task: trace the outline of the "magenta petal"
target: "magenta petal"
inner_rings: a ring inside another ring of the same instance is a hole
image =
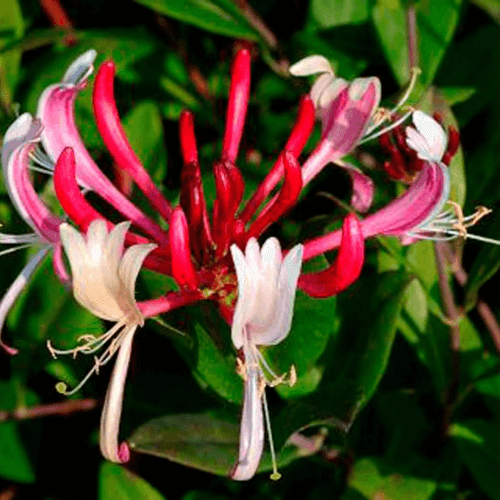
[[[55,163],[62,152],[67,147],[71,147],[75,153],[78,183],[82,186],[95,191],[105,200],[117,209],[121,214],[158,241],[166,243],[166,234],[159,226],[145,215],[116,188],[97,166],[87,151],[76,126],[74,118],[74,102],[79,91],[85,88],[87,83],[87,77],[93,72],[93,61],[95,57],[95,51],[88,51],[75,61],[70,67],[61,83],[51,85],[45,89],[39,100],[37,114],[43,124],[43,130],[41,134],[42,143],[47,153]]]
[[[351,203],[352,207],[359,212],[363,213],[367,211],[372,205],[375,187],[371,178],[362,172],[357,167],[346,163],[339,166],[345,169],[351,178],[353,194],[352,193]]]
[[[450,181],[449,172],[445,165],[425,162],[422,170],[417,178],[404,194],[373,214],[365,218],[361,224],[364,239],[378,235],[391,235],[400,236],[420,230],[424,230],[425,226],[441,212],[449,197],[450,189]],[[311,240],[304,245],[304,261],[324,252],[339,247],[341,240],[341,230],[336,230],[324,236]]]

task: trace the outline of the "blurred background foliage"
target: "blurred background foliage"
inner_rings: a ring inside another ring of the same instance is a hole
[[[60,379],[75,384],[91,366],[89,358],[51,360],[45,341],[62,348],[72,346],[82,333],[103,333],[105,325],[82,309],[53,275],[50,261],[41,268],[9,317],[3,336],[21,352],[13,358],[0,351],[0,499],[71,500],[95,498],[101,500],[254,498],[463,500],[500,499],[500,330],[495,318],[500,312],[496,273],[500,265],[500,249],[473,241],[439,245],[424,241],[403,248],[395,239],[381,238],[367,242],[367,262],[359,282],[335,299],[313,300],[298,292],[293,328],[285,342],[264,352],[267,359],[281,373],[294,364],[298,373],[298,385],[267,391],[283,479],[273,483],[265,472],[244,485],[225,478],[237,455],[242,382],[237,375],[229,328],[210,304],[199,304],[148,322],[137,334],[126,390],[121,431],[136,451],[127,467],[103,462],[97,447],[98,419],[111,368],[94,377],[69,401],[53,388]],[[469,213],[480,203],[495,211],[475,229],[479,234],[500,238],[500,99],[500,0],[250,0],[61,0],[73,28],[57,29],[51,25],[49,0],[12,0],[0,2],[0,131],[4,133],[18,112],[35,112],[38,97],[46,85],[59,81],[70,61],[90,47],[98,50],[98,64],[110,57],[117,63],[116,100],[131,143],[153,177],[173,202],[178,201],[180,165],[177,118],[184,107],[194,111],[208,204],[216,195],[210,167],[220,152],[231,59],[236,47],[250,44],[253,54],[251,100],[239,163],[245,177],[247,199],[279,153],[292,127],[300,96],[309,91],[311,81],[289,77],[287,67],[304,56],[319,53],[329,58],[339,77],[374,76],[381,78],[385,105],[395,102],[415,63],[423,70],[411,102],[430,112],[439,112],[447,124],[459,124],[463,146],[452,162],[453,196]],[[270,229],[286,246],[340,224],[351,195],[349,182],[342,172],[331,165],[312,183],[286,221]],[[77,120],[88,149],[109,177],[120,180],[93,123],[90,88],[77,101]],[[350,158],[373,177],[377,186],[375,206],[380,208],[401,190],[382,170],[383,152],[372,142]],[[26,261],[23,251],[1,257],[0,290],[6,290]],[[173,287],[172,282],[145,271],[138,286],[139,297],[157,296]],[[4,187],[0,185],[0,219],[6,232],[22,232],[23,223],[12,209]],[[39,176],[46,200],[54,200],[51,184]],[[151,212],[146,202],[134,191],[133,200]],[[319,136],[319,128],[307,145],[310,152]],[[264,457],[261,470],[270,469],[269,457]]]

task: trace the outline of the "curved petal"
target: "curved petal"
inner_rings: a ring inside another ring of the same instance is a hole
[[[364,213],[371,207],[373,200],[375,187],[372,179],[356,167],[348,163],[342,163],[340,166],[345,169],[351,178],[353,191],[351,199],[351,204],[353,208],[359,212]]]
[[[119,335],[124,335],[115,363],[107,391],[104,405],[101,416],[100,429],[100,449],[103,456],[110,461],[118,463],[124,463],[128,461],[130,457],[130,452],[126,443],[119,444],[119,428],[121,416],[124,390],[132,347],[133,337],[138,325],[132,325],[124,328],[128,331],[124,331]]]
[[[250,89],[250,71],[251,55],[249,49],[240,49],[237,53],[232,64],[231,75],[231,81],[223,142],[222,149],[222,159],[234,163],[237,156],[247,111]]]
[[[333,70],[328,60],[324,56],[318,55],[312,55],[304,58],[290,66],[289,71],[292,75],[297,76],[307,76],[319,73],[329,73],[332,75],[334,74]]]
[[[44,90],[38,102],[37,115],[43,124],[41,139],[47,153],[55,163],[65,148],[70,147],[74,150],[76,161],[76,176],[80,185],[96,192],[105,200],[117,209],[121,214],[160,242],[166,241],[166,233],[154,222],[145,215],[116,188],[95,163],[87,151],[76,126],[74,116],[74,102],[79,91],[86,87],[88,76],[93,72],[93,59],[89,51],[78,58],[70,67],[75,69],[67,72],[68,80],[64,80],[60,83],[51,85]],[[76,79],[78,75],[82,75],[80,79]]]
[[[1,340],[1,332],[7,316],[14,303],[26,286],[29,280],[44,258],[51,247],[47,245],[36,253],[25,266],[19,275],[11,285],[0,301],[0,346],[4,348],[9,354],[13,355],[18,353],[17,350],[6,345]]]
[[[339,251],[335,262],[328,268],[318,273],[303,275],[299,278],[298,287],[311,296],[321,298],[333,296],[344,290],[358,279],[364,262],[364,242],[361,225],[354,214],[349,214],[345,220],[342,229],[342,237]]]
[[[130,145],[120,121],[114,98],[114,77],[116,68],[114,62],[108,61],[101,65],[95,79],[93,97],[93,105],[97,126],[105,144],[118,166],[132,177],[151,204],[167,222],[170,218],[172,210],[169,203],[154,183]]]
[[[444,165],[425,162],[422,170],[417,178],[405,193],[381,209],[365,218],[361,223],[363,238],[367,238],[381,234],[399,236],[426,226],[437,215],[441,212],[449,197],[450,189],[449,171]],[[339,247],[341,240],[341,231],[337,230],[320,237],[316,238],[304,244],[304,261],[324,252]]]
[[[59,238],[59,225],[62,221],[54,216],[41,201],[35,190],[29,177],[30,155],[40,140],[41,124],[39,120],[34,120],[28,112],[17,118],[7,131],[2,151],[2,165],[4,177],[9,196],[21,217],[31,226],[42,239],[48,242],[57,242]]]
[[[129,304],[133,304],[137,323],[141,326],[143,326],[144,321],[143,317],[138,308],[135,301],[135,286],[138,274],[147,256],[156,246],[155,244],[147,244],[143,245],[135,245],[127,249],[123,256],[120,264],[119,275],[124,287],[126,298]]]
[[[243,481],[251,479],[255,474],[258,468],[263,451],[264,439],[264,430],[263,411],[260,390],[260,368],[258,368],[258,362],[250,347],[244,347],[245,363],[247,368],[244,389],[244,398],[241,421],[240,432],[239,453],[237,462],[230,474],[230,479]]]
[[[247,278],[245,257],[242,251],[239,249],[237,245],[233,244],[230,249],[237,276],[238,292],[238,299],[233,316],[231,333],[232,341],[237,350],[243,346],[244,340],[243,332],[245,317],[245,307],[247,300]]]
[[[416,151],[419,158],[425,160],[432,162],[440,162],[446,150],[448,140],[447,135],[438,122],[428,115],[420,110],[416,110],[412,116],[413,121],[416,127],[416,131],[410,127],[406,127],[407,139],[407,144]]]
[[[257,328],[253,323],[250,327],[250,334],[252,342],[256,345],[274,345],[282,341],[289,333],[291,328],[297,283],[299,276],[302,262],[303,250],[303,246],[299,244],[294,247],[286,256],[281,267],[278,279],[278,285],[276,303],[276,308],[271,323],[266,325],[265,328]]]

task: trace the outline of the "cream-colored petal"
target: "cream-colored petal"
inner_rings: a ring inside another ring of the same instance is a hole
[[[133,338],[137,325],[126,327],[129,330],[124,335],[113,370],[106,395],[105,401],[101,416],[100,427],[100,449],[103,456],[107,459],[113,462],[122,463],[127,462],[129,458],[127,446],[119,446],[119,431],[122,408],[123,396],[132,347]]]
[[[97,219],[91,222],[87,230],[86,237],[88,256],[88,265],[96,267],[101,267],[105,252],[108,235],[106,220],[101,219]]]
[[[446,150],[447,144],[447,135],[439,123],[427,114],[419,110],[418,110],[413,113],[412,118],[415,125],[418,131],[423,137],[428,145],[426,153],[430,161],[440,162]]]
[[[230,248],[231,253],[235,267],[237,277],[238,291],[238,298],[233,316],[231,336],[234,346],[239,349],[243,346],[244,340],[243,333],[245,314],[245,306],[247,298],[246,291],[247,291],[246,280],[246,263],[244,254],[234,243]]]
[[[120,279],[123,285],[124,297],[123,303],[134,309],[134,316],[127,319],[136,322],[142,326],[144,322],[144,318],[137,307],[135,297],[135,286],[138,275],[145,259],[149,253],[158,246],[155,244],[142,244],[132,246],[125,252],[120,263],[119,272]]]
[[[110,232],[107,241],[104,254],[101,261],[106,264],[105,265],[107,272],[107,276],[118,276],[118,271],[124,248],[124,243],[126,234],[130,227],[131,222],[128,221],[117,224]]]
[[[324,57],[320,55],[312,55],[302,59],[296,63],[292,65],[289,69],[290,73],[295,76],[306,76],[315,74],[320,73],[327,73],[334,74],[333,70],[328,60]]]
[[[265,328],[261,328],[257,325],[250,325],[250,336],[255,345],[273,345],[282,341],[288,334],[291,328],[297,283],[302,263],[303,249],[303,245],[296,245],[287,255],[280,270],[276,303],[273,319]]]
[[[85,264],[87,260],[87,247],[84,238],[80,232],[67,223],[62,223],[59,228],[62,245],[68,257],[70,263],[73,279],[80,279],[85,273]]]

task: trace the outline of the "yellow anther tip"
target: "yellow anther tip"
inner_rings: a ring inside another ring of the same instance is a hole
[[[58,382],[55,387],[57,392],[62,394],[66,393],[67,389],[67,385],[63,382]]]
[[[278,472],[276,472],[278,471],[274,472],[270,475],[270,479],[274,481],[277,481],[281,479],[282,475]]]

